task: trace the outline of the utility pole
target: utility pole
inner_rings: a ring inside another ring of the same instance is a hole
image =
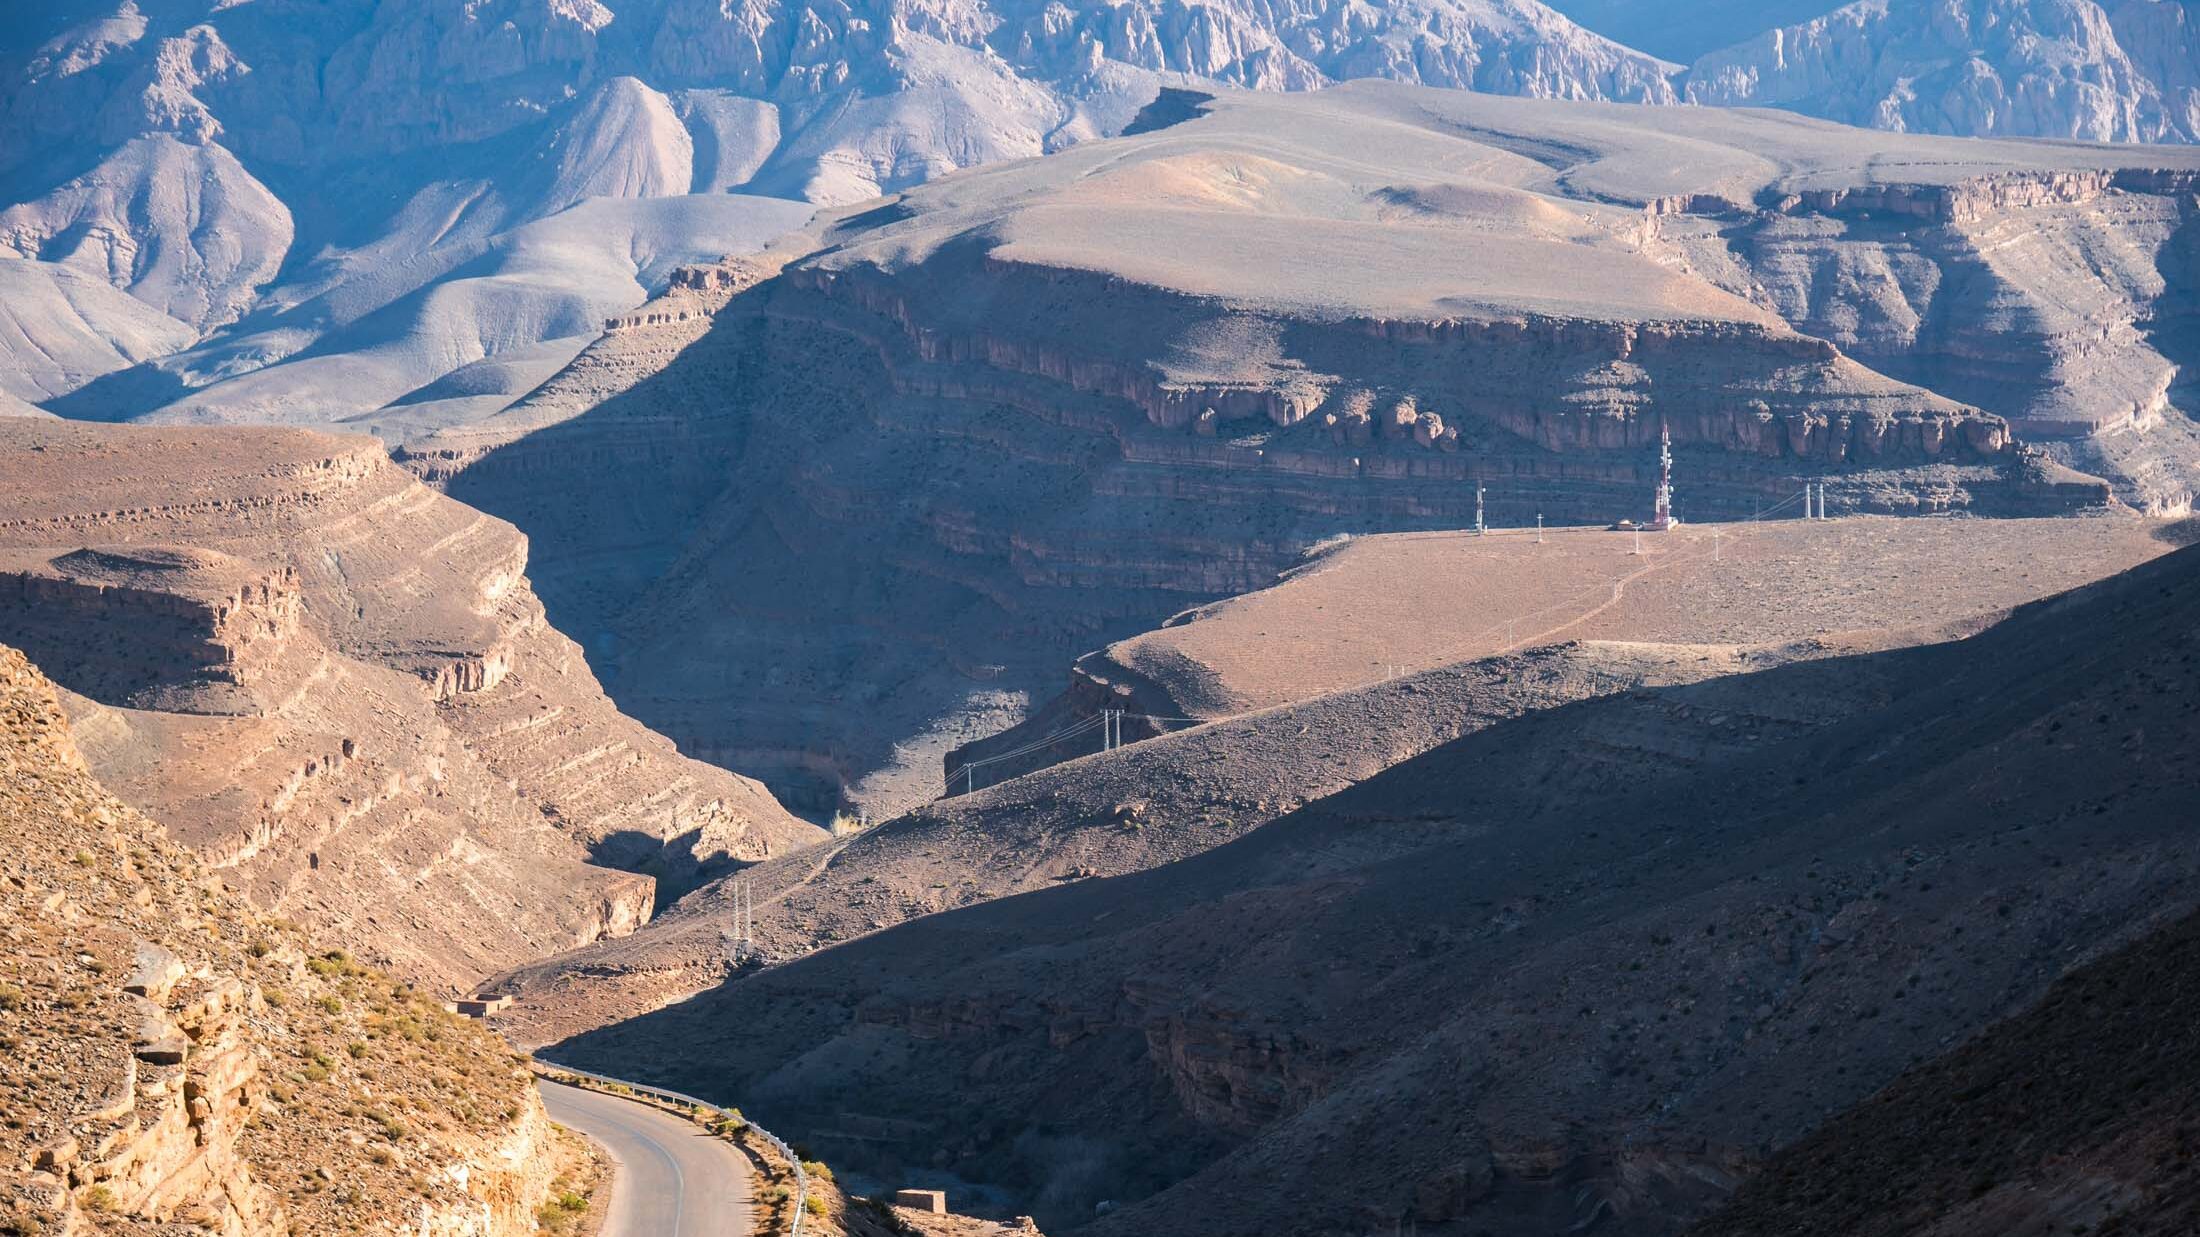
[[[1638,556],[1644,553],[1641,538],[1642,527],[1638,525],[1634,529],[1634,548],[1633,553]]]
[[[1477,507],[1476,512],[1476,532],[1478,536],[1485,534],[1484,506],[1485,490],[1482,484],[1478,482],[1476,490]]]
[[[1536,539],[1538,544],[1544,543],[1543,528],[1543,517],[1542,513],[1538,512],[1537,517],[1537,535]]]

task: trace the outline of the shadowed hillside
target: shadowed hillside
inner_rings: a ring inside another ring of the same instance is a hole
[[[2200,1052],[2192,1033],[2200,1021],[2200,916],[2191,916],[2056,983],[2037,1005],[1896,1082],[1780,1155],[1725,1208],[1690,1237],[1772,1237],[1837,1232],[1857,1237],[2039,1237],[2068,1233],[2183,1234],[2200,1231],[2200,1137],[2192,1118],[2200,1109]]]
[[[2200,843],[2187,828],[2200,746],[2193,700],[2200,551],[2188,549],[2068,596],[2030,605],[1973,639],[1585,702],[1484,729],[1182,863],[930,916],[797,961],[556,1049],[577,1062],[648,1059],[673,1084],[741,1097],[766,1120],[871,1171],[947,1143],[932,1168],[999,1185],[1056,1226],[1087,1217],[1101,1199],[1141,1200],[1092,1224],[1094,1233],[1191,1233],[1534,1230],[1594,1221],[1616,1232],[1671,1233],[1715,1204],[1767,1155],[1982,1027],[2034,1002],[2070,965],[2135,937],[2200,897]],[[1857,704],[1842,717],[1747,718],[1728,698],[1802,702],[1847,696]],[[1340,1154],[1381,1172],[1338,1173]]]

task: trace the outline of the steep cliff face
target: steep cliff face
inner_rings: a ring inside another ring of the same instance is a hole
[[[1694,256],[1717,244],[1728,285],[1875,370],[2003,415],[2020,438],[2056,444],[2058,454],[2116,479],[2123,499],[2170,511],[2190,502],[2199,457],[2189,447],[2192,399],[2183,385],[2200,331],[2192,259],[2200,177],[2188,169],[1992,175],[1938,189],[1814,192],[1789,195],[1747,218],[1661,220],[1668,243]],[[2153,445],[2132,450],[2118,439],[2150,439]]]
[[[2191,153],[1888,137],[1766,115],[1569,105],[1360,84],[1308,96],[1174,97],[1169,126],[913,190],[886,205],[834,216],[756,263],[720,269],[628,316],[519,406],[475,426],[408,441],[405,465],[529,532],[553,616],[592,648],[621,701],[694,752],[757,773],[823,811],[849,797],[883,817],[935,794],[939,756],[1056,692],[1069,659],[1201,600],[1264,586],[1316,541],[1343,533],[1471,525],[1478,507],[1497,526],[1644,518],[1661,433],[1676,444],[1687,519],[1746,518],[1830,477],[1843,511],[2047,514],[2123,500],[2173,510],[2191,487],[2190,421],[2164,391],[2188,343]],[[2079,476],[2026,440],[2048,434],[2064,458],[2113,475]]]
[[[508,527],[431,493],[391,466],[373,441],[290,432],[154,431],[14,420],[0,437],[0,473],[9,479],[0,533],[0,634],[50,660],[93,766],[124,796],[167,819],[179,839],[267,908],[344,935],[364,956],[440,986],[463,986],[512,962],[634,927],[650,915],[654,874],[676,891],[737,861],[758,859],[816,835],[748,780],[691,762],[605,701],[575,646],[549,625],[525,578],[526,543]]]
[[[548,1126],[529,1080],[490,1033],[445,1013],[411,987],[312,945],[296,928],[255,912],[223,878],[94,780],[75,748],[53,687],[18,651],[0,646],[0,796],[9,882],[0,913],[9,948],[0,964],[0,1029],[6,1033],[7,1147],[0,1197],[17,1232],[168,1233],[184,1227],[245,1237],[340,1231],[505,1237],[534,1232],[533,1208],[549,1189]]]

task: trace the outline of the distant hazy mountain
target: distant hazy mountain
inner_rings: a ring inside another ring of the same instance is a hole
[[[1697,60],[1684,79],[1688,100],[1710,104],[1776,106],[1876,128],[1971,136],[2031,136],[2129,142],[2200,142],[2200,7],[2184,0],[1862,0],[1801,23],[1773,28]]]
[[[563,363],[613,312],[639,302],[672,264],[748,250],[807,217],[802,203],[855,201],[963,166],[1032,155],[1121,128],[1163,81],[1191,78],[1283,90],[1365,75],[1532,96],[1675,101],[1666,65],[1586,31],[1534,0],[1317,0],[1286,12],[1247,0],[1077,5],[1020,0],[806,2],[791,0],[59,0],[0,34],[0,253],[40,264],[6,281],[65,311],[58,354],[28,331],[0,332],[0,391],[83,416],[165,415],[228,420],[329,421],[405,400],[399,421],[441,422],[492,411]],[[455,395],[429,383],[459,368],[493,360]],[[135,299],[90,296],[57,268],[99,279]]]

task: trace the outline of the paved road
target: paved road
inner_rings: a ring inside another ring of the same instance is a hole
[[[608,1218],[602,1237],[747,1237],[753,1231],[750,1204],[752,1173],[748,1159],[730,1145],[705,1134],[691,1122],[647,1105],[544,1081],[538,1085],[551,1119],[593,1137],[616,1160]]]

